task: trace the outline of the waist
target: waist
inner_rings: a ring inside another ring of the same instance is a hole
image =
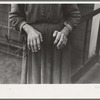
[[[64,26],[64,22],[66,21],[63,20],[59,22],[54,23],[56,22],[42,22],[30,23],[31,26],[41,32],[45,31],[49,32],[47,31],[51,31],[51,32],[55,30],[61,31],[61,30]]]

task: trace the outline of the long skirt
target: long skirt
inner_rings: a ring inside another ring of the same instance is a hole
[[[56,30],[60,31],[64,28],[63,23],[56,24],[40,23],[41,24],[37,24],[31,25],[42,34],[43,38],[43,42],[41,44],[41,50],[37,52],[33,52],[27,48],[26,42],[23,46],[23,53],[22,64],[22,68],[21,83],[24,84],[62,84],[71,83],[71,79],[70,60],[70,47],[69,38],[66,45],[66,46],[61,49],[57,49],[56,45],[54,45],[54,42],[55,38],[53,36],[53,32]]]

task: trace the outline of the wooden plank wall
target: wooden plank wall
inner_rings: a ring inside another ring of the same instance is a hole
[[[14,30],[15,29],[9,28],[12,26],[10,25],[9,27],[9,22],[8,17],[10,9],[10,5],[6,4],[0,4],[0,37],[3,37],[4,39],[4,41],[6,41],[6,37],[5,39],[6,35],[11,39],[17,41],[19,41],[19,33]]]

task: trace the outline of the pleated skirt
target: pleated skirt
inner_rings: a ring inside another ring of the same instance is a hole
[[[63,27],[64,27],[62,22],[57,24],[53,24],[43,23],[31,25],[42,34],[43,38],[43,42],[41,44],[41,50],[37,52],[32,52],[32,51],[28,49],[26,44],[23,45],[23,51],[22,66],[21,83],[24,84],[62,84],[71,83],[71,77],[70,54],[70,45],[69,38],[66,46],[61,49],[57,49],[56,45],[54,45],[54,42],[55,38],[53,38],[53,32],[56,30],[61,31]]]

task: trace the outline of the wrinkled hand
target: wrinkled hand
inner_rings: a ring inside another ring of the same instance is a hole
[[[35,29],[31,26],[27,24],[23,26],[23,28],[27,34],[27,45],[30,50],[32,50],[32,52],[36,52],[41,49],[41,45],[40,45],[43,40],[41,33]]]
[[[53,37],[55,37],[54,45],[55,44],[56,44],[58,49],[62,49],[62,47],[64,47],[67,43],[67,36],[69,33],[69,29],[68,31],[67,27],[65,27],[61,30],[63,31],[60,31],[60,32],[56,30],[55,32],[54,30]]]

